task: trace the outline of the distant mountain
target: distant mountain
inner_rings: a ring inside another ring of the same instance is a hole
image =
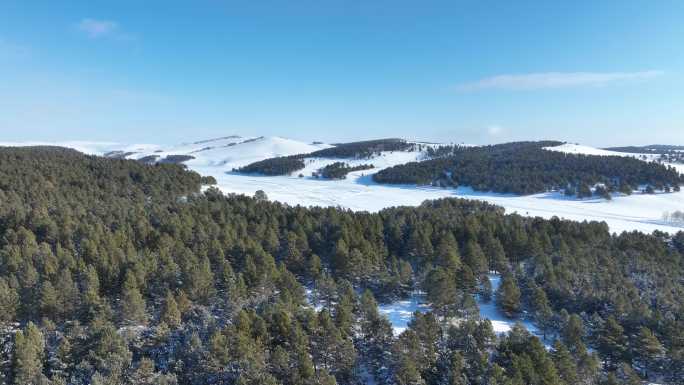
[[[332,147],[324,143],[310,144],[290,139],[279,137],[243,137],[234,135],[171,146],[155,146],[145,147],[138,150],[130,148],[119,149],[102,154],[108,157],[121,157],[129,159],[135,159],[148,163],[180,163],[196,167],[220,167],[228,170],[236,167],[240,167],[250,163],[268,158],[278,157],[311,152]]]
[[[652,154],[667,154],[671,153],[684,152],[684,146],[676,145],[662,145],[654,144],[656,145],[636,146],[610,147],[605,149],[611,151],[625,153]]]

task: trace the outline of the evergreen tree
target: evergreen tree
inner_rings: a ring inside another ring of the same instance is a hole
[[[551,327],[553,312],[549,304],[549,302],[545,292],[542,288],[538,287],[534,290],[533,297],[533,303],[534,307],[535,317],[540,328],[543,334],[544,339],[546,339],[546,333]]]
[[[599,335],[598,340],[598,350],[605,359],[605,365],[609,368],[616,368],[619,362],[624,359],[627,351],[627,342],[624,333],[623,327],[616,321],[614,317],[611,316],[606,319],[604,326]]]
[[[488,266],[488,262],[486,257],[480,246],[476,241],[471,239],[466,243],[464,256],[465,254],[465,264],[469,266],[475,276],[478,276],[482,274],[487,272]]]
[[[651,330],[646,327],[641,327],[637,337],[635,354],[637,359],[644,371],[644,376],[648,378],[649,373],[659,368],[659,362],[663,357],[665,350],[661,343]]]
[[[556,340],[553,345],[552,358],[554,362],[560,378],[566,385],[571,385],[579,383],[578,376],[578,368],[574,358],[569,350],[558,340]]]
[[[45,343],[42,332],[30,321],[25,329],[16,333],[15,337],[14,368],[14,382],[17,384],[38,384],[42,382],[43,358]]]
[[[0,278],[0,323],[5,322],[13,322],[16,318],[17,312],[19,305],[19,296],[15,289],[9,286],[8,282],[4,278]]]
[[[490,234],[485,238],[484,251],[488,259],[488,267],[490,271],[495,271],[502,272],[506,269],[508,260],[507,260],[504,247],[499,240]]]
[[[121,302],[122,310],[122,317],[125,322],[134,325],[147,323],[147,318],[145,306],[145,301],[138,288],[136,280],[132,273],[126,274],[126,279],[124,283]]]
[[[459,252],[458,244],[454,236],[451,232],[446,232],[440,239],[436,250],[435,261],[436,264],[444,269],[448,272],[455,273],[461,266],[461,260]]]
[[[56,319],[58,312],[58,294],[55,289],[49,281],[45,281],[41,286],[40,295],[40,304],[41,314],[45,317],[52,319]]]
[[[465,367],[464,358],[461,353],[457,351],[453,353],[451,360],[449,371],[448,380],[448,385],[466,385],[469,383],[467,377],[464,372]]]
[[[421,385],[426,384],[424,380],[421,376],[419,371],[414,362],[407,358],[403,358],[398,364],[394,372],[394,381],[399,385]]]
[[[181,313],[175,298],[171,292],[167,290],[166,296],[164,302],[164,306],[161,314],[160,321],[165,322],[169,327],[174,328],[180,326],[181,320]]]
[[[586,350],[583,340],[585,336],[585,332],[582,320],[576,313],[569,316],[565,325],[561,331],[561,336],[565,344],[572,353],[576,355],[581,353]]]
[[[501,310],[509,317],[513,317],[520,309],[520,300],[521,294],[515,279],[512,275],[507,274],[502,277],[502,280],[496,294],[496,301]]]
[[[432,305],[438,315],[446,322],[447,317],[454,315],[456,299],[456,286],[453,275],[449,273],[440,266],[430,271],[424,283],[427,294],[427,299]]]

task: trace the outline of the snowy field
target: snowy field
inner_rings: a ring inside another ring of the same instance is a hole
[[[422,312],[427,312],[430,308],[425,299],[425,294],[420,292],[415,292],[409,299],[397,301],[389,304],[381,304],[379,307],[379,312],[387,317],[391,323],[393,328],[394,334],[397,335],[406,330],[408,324],[412,317],[413,313],[417,311]],[[480,319],[489,319],[492,324],[494,330],[496,334],[506,333],[512,329],[516,322],[520,323],[532,334],[541,337],[540,331],[533,323],[528,320],[508,318],[498,309],[493,298],[489,301],[485,302],[478,298],[477,303],[479,310]],[[489,274],[488,277],[492,287],[492,292],[495,293],[500,285],[501,277],[496,274]]]
[[[638,230],[649,233],[657,229],[671,233],[684,230],[680,225],[663,221],[663,213],[684,210],[684,192],[652,195],[634,194],[630,196],[616,196],[611,202],[600,199],[579,200],[566,197],[556,191],[526,196],[508,195],[480,192],[464,187],[456,189],[445,189],[426,186],[403,185],[380,185],[373,182],[372,174],[385,167],[424,159],[424,154],[419,152],[386,152],[371,159],[345,161],[351,165],[370,163],[376,165],[375,169],[350,173],[345,180],[322,180],[310,177],[312,172],[339,159],[306,159],[306,169],[289,176],[272,177],[232,173],[232,169],[266,158],[306,153],[328,147],[324,144],[313,144],[277,137],[250,137],[229,136],[222,138],[167,147],[141,144],[131,145],[85,142],[49,143],[0,143],[0,145],[60,145],[74,148],[85,153],[101,155],[114,150],[133,153],[126,157],[136,159],[150,155],[156,155],[162,158],[168,155],[190,155],[196,158],[185,163],[189,168],[203,175],[210,175],[216,178],[220,189],[225,192],[252,195],[258,190],[264,190],[269,198],[292,205],[315,206],[337,206],[357,211],[361,210],[374,212],[391,206],[416,206],[426,200],[453,197],[482,200],[504,207],[508,213],[549,218],[556,216],[571,220],[605,221],[613,232]],[[602,155],[641,156],[610,151],[574,144],[563,145],[547,149],[561,152]],[[674,165],[683,174],[684,165]]]
[[[211,168],[193,168],[201,174],[215,176],[222,191],[227,192],[251,195],[258,190],[264,190],[270,199],[294,205],[315,206],[338,206],[353,210],[378,211],[384,208],[395,206],[416,206],[426,200],[453,197],[482,200],[504,207],[507,213],[517,213],[521,215],[549,218],[556,216],[566,219],[581,221],[605,221],[613,232],[637,230],[650,233],[656,229],[669,232],[676,232],[684,228],[662,221],[663,213],[684,209],[684,192],[666,194],[621,196],[609,201],[598,199],[579,200],[566,197],[557,192],[551,192],[526,196],[522,196],[477,192],[469,188],[447,189],[406,185],[380,185],[373,182],[371,175],[378,170],[350,173],[347,179],[332,181],[307,178],[250,176],[212,172]]]

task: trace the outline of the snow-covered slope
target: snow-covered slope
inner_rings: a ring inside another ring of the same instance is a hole
[[[207,167],[214,168],[216,172],[229,171],[233,168],[243,166],[261,160],[274,157],[308,153],[331,146],[326,144],[310,144],[280,137],[251,137],[230,136],[167,147],[159,147],[151,151],[145,151],[127,156],[133,159],[140,159],[147,156],[157,156],[159,160],[172,155],[187,155],[194,158],[183,163],[191,167]]]
[[[231,136],[172,146],[146,145],[128,145],[94,142],[76,142],[54,143],[37,142],[27,143],[0,143],[0,145],[60,145],[73,148],[91,154],[104,155],[116,150],[133,159],[139,159],[145,156],[156,155],[163,158],[169,155],[189,155],[195,158],[184,163],[191,169],[203,175],[210,175],[216,178],[220,189],[225,192],[252,195],[258,190],[264,190],[269,198],[293,205],[314,206],[338,206],[355,210],[376,211],[393,206],[413,206],[421,204],[424,200],[451,197],[483,200],[504,207],[508,213],[515,212],[524,216],[558,217],[579,221],[586,220],[605,221],[614,232],[640,230],[649,233],[657,229],[669,232],[684,230],[680,225],[663,221],[663,213],[684,210],[684,192],[666,194],[621,196],[609,201],[601,199],[578,200],[553,192],[524,196],[507,195],[477,192],[465,187],[449,189],[407,185],[380,185],[373,182],[371,175],[386,167],[424,159],[425,154],[418,151],[404,152],[384,152],[369,159],[344,160],[351,165],[372,163],[376,167],[371,170],[351,172],[344,180],[322,180],[311,177],[311,173],[326,165],[340,160],[329,158],[306,158],[306,169],[289,176],[268,177],[233,173],[231,169],[270,157],[309,153],[330,146],[323,144],[313,144],[277,137],[247,137]],[[565,144],[548,150],[599,155],[635,156],[579,145]],[[679,165],[679,170],[684,172],[684,165]]]
[[[228,171],[240,166],[268,158],[308,153],[332,146],[320,143],[310,144],[290,139],[279,137],[243,137],[234,135],[224,137],[169,146],[150,144],[125,144],[110,142],[68,141],[60,142],[0,142],[0,146],[60,146],[74,149],[87,154],[114,157],[124,157],[130,159],[141,159],[147,157],[153,157],[158,160],[162,160],[168,156],[177,155],[186,155],[194,158],[185,162],[190,167],[212,167],[216,169],[212,172]]]
[[[561,145],[550,147],[545,147],[546,150],[566,153],[571,154],[596,155],[601,156],[610,156],[633,157],[644,160],[653,160],[657,158],[658,154],[641,154],[629,153],[606,150],[579,144],[565,143]]]
[[[624,156],[628,154],[618,152],[605,150],[592,147],[584,145],[569,143],[565,143],[559,146],[549,147],[545,147],[546,150],[556,151],[565,153],[576,154],[592,155],[609,156]]]
[[[544,149],[551,151],[556,151],[571,154],[598,155],[601,156],[611,156],[632,157],[646,161],[657,161],[660,157],[660,155],[655,153],[644,154],[620,152],[601,149],[579,144],[566,143],[561,145],[552,147],[545,147]],[[679,173],[684,174],[684,164],[678,163],[662,163],[665,165],[674,167]]]
[[[145,144],[122,144],[114,142],[79,141],[63,141],[59,142],[37,141],[29,141],[27,142],[0,142],[0,146],[18,147],[33,146],[54,146],[70,148],[89,155],[99,155],[101,156],[112,151],[131,152],[136,152],[151,151],[159,147],[157,145]]]

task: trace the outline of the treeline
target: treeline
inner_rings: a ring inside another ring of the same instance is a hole
[[[336,162],[331,164],[327,165],[314,174],[315,178],[319,176],[326,179],[345,179],[348,173],[355,171],[374,169],[374,165],[370,164],[363,164],[355,166],[351,166],[344,162]]]
[[[437,157],[429,160],[396,166],[382,170],[373,176],[377,183],[453,186],[468,186],[478,191],[490,191],[500,193],[531,194],[553,190],[584,191],[597,184],[602,184],[607,191],[633,191],[643,184],[657,190],[678,190],[684,179],[674,168],[651,162],[645,162],[627,157],[602,156],[567,154],[543,149],[559,142],[517,142],[483,147],[463,147],[459,146],[438,148],[432,151]]]
[[[345,143],[337,144],[333,147],[316,151],[308,155],[308,157],[352,158],[355,159],[371,157],[385,151],[409,151],[415,148],[417,145],[398,138],[390,138],[388,139],[383,139],[363,141]]]
[[[384,151],[410,151],[423,146],[416,144],[407,142],[402,139],[380,139],[378,140],[372,140],[337,144],[333,147],[319,150],[311,153],[294,155],[292,156],[271,158],[261,161],[255,162],[243,167],[234,169],[233,172],[248,173],[258,173],[271,176],[283,175],[287,175],[305,168],[304,158],[329,158],[352,159],[362,159],[369,158]]]
[[[374,213],[354,212],[333,208],[302,208],[236,195],[225,196],[213,188],[200,195],[200,176],[177,165],[144,165],[137,162],[84,156],[73,151],[48,148],[2,149],[0,158],[0,381],[9,384],[352,384],[374,382],[382,384],[590,384],[634,383],[647,378],[669,383],[684,382],[684,284],[684,235],[627,233],[611,236],[605,223],[585,223],[505,215],[503,209],[486,203],[452,199],[427,202],[417,208],[401,207]],[[499,271],[504,279],[494,299],[507,314],[531,316],[555,344],[548,352],[538,338],[517,327],[508,335],[496,336],[489,321],[478,321],[476,295],[489,296],[487,271]],[[376,300],[395,299],[417,289],[426,290],[433,312],[416,316],[407,330],[395,338],[389,322],[378,313]],[[305,287],[322,307],[315,311]]]
[[[254,162],[248,165],[239,168],[233,169],[233,172],[246,173],[256,173],[268,176],[274,176],[287,175],[299,170],[305,168],[304,157],[299,155],[292,156],[280,157],[266,159],[261,161]]]
[[[649,145],[645,146],[634,146],[612,147],[606,148],[606,150],[626,153],[645,154],[671,154],[679,152],[684,150],[684,146],[674,145]]]
[[[640,154],[657,155],[657,161],[667,163],[684,163],[684,146],[672,145],[651,145],[649,146],[634,146],[616,147],[606,148],[608,150],[626,153]],[[643,155],[642,158],[646,158],[646,155]]]

